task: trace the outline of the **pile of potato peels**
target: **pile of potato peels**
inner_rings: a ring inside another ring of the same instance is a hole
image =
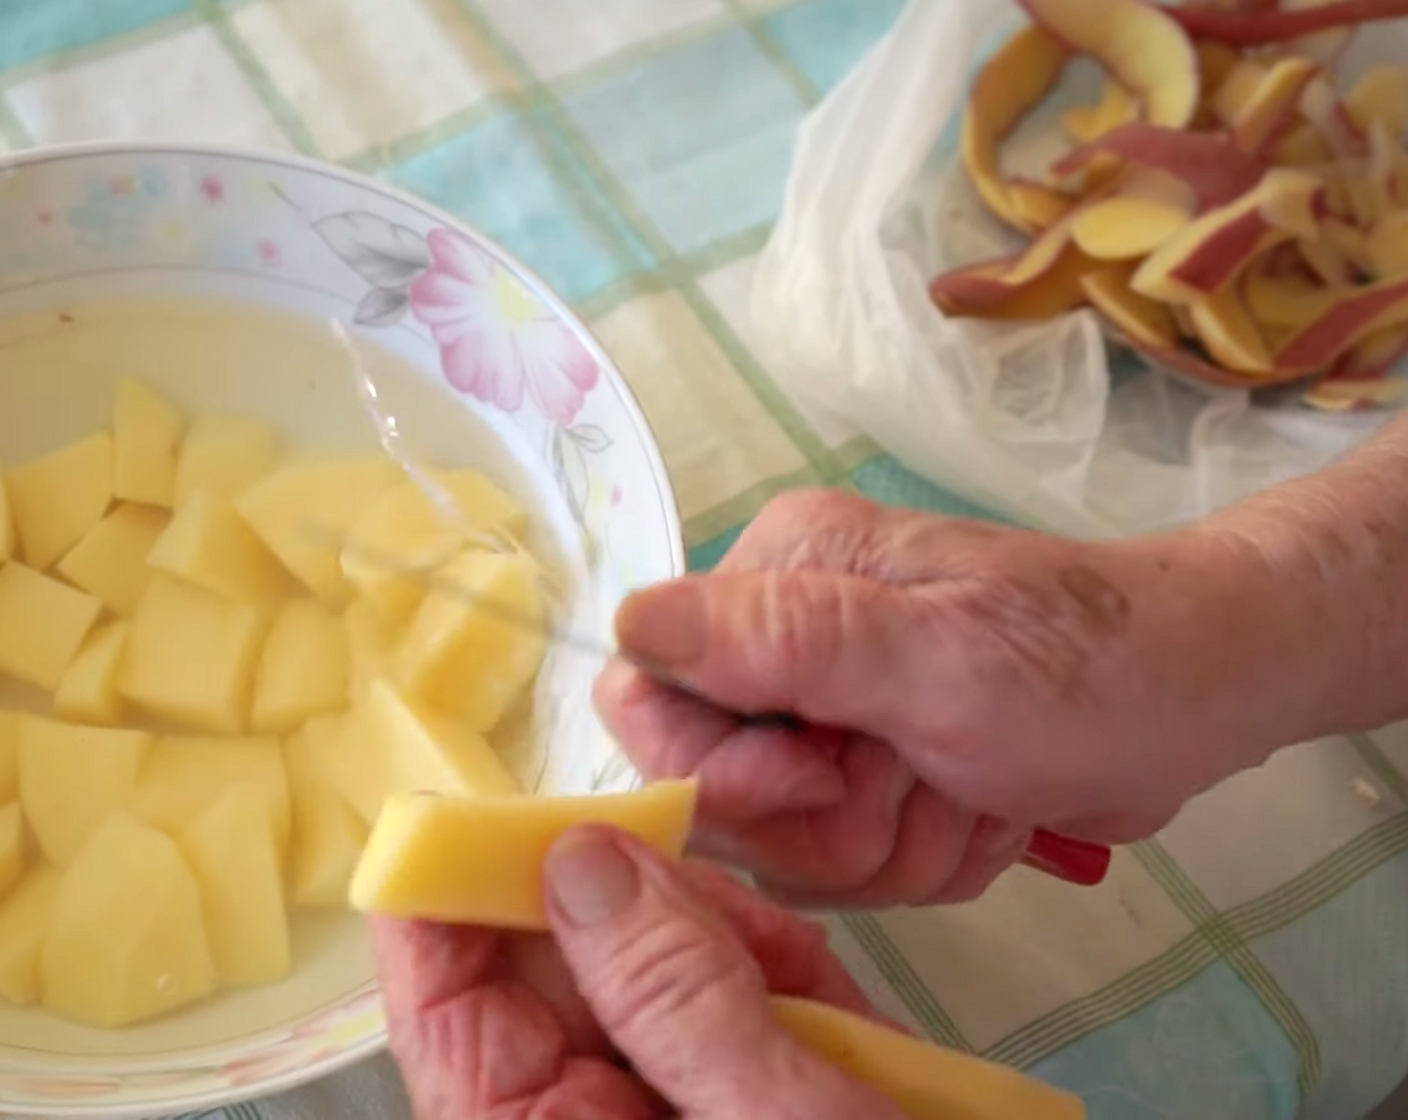
[[[1306,380],[1306,402],[1334,412],[1392,404],[1408,385],[1388,373],[1408,349],[1408,65],[1370,69],[1340,94],[1333,67],[1357,29],[1371,21],[1408,16],[1408,0],[1238,0],[1164,7],[1149,0],[1020,0],[1032,21],[1000,49],[977,76],[964,122],[962,154],[967,173],[989,211],[1033,239],[1019,254],[950,271],[932,281],[931,298],[946,315],[1003,320],[1042,319],[1087,305],[1104,315],[1126,341],[1153,361],[1204,381],[1247,389]],[[1102,66],[1107,78],[1099,103],[1070,110],[1061,119],[1075,146],[1051,167],[1045,181],[1005,176],[1001,163],[1002,143],[1052,92],[1075,56],[1090,56]]]

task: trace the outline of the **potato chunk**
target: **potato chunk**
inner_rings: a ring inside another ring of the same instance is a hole
[[[315,907],[346,908],[349,883],[367,838],[367,828],[335,786],[329,752],[339,748],[339,721],[330,719],[312,720],[284,744],[293,814],[293,836],[290,860],[290,896],[297,905]]]
[[[431,473],[431,481],[442,489],[444,498],[453,506],[459,520],[453,519],[413,481],[407,480],[390,490],[361,514],[348,535],[341,559],[343,573],[384,618],[393,624],[405,623],[418,605],[424,592],[424,581],[405,573],[406,569],[429,571],[441,565],[466,545],[464,529],[503,532],[519,539],[527,529],[527,516],[520,506],[485,478],[473,471],[440,471]]]
[[[368,458],[315,459],[285,466],[236,498],[236,507],[267,547],[318,597],[338,606],[347,603],[352,591],[340,568],[340,544],[363,510],[403,478],[399,468],[385,457]]]
[[[93,528],[56,566],[57,572],[76,587],[98,597],[116,614],[129,618],[134,613],[151,575],[146,559],[171,518],[164,510],[136,504],[122,504]]]
[[[113,493],[120,499],[169,508],[173,503],[178,449],[184,422],[179,412],[159,394],[139,381],[125,378],[117,387],[113,426]]]
[[[30,871],[0,903],[0,995],[17,1005],[33,1004],[39,998],[41,952],[48,926],[49,912],[61,878],[57,869],[41,864]]]
[[[178,506],[197,491],[204,491],[216,497],[232,499],[266,476],[275,467],[282,453],[280,437],[271,426],[255,419],[236,415],[209,414],[196,417],[187,432],[178,457],[173,500]]]
[[[162,574],[155,574],[147,588],[133,622],[119,677],[120,692],[131,702],[156,715],[198,730],[237,734],[245,728],[266,620],[260,609],[226,600]]]
[[[533,680],[545,653],[546,606],[539,584],[539,567],[527,556],[466,550],[437,572],[437,581],[421,605],[395,658],[395,680],[410,697],[480,732],[492,729]]]
[[[343,622],[318,603],[306,600],[286,603],[275,620],[262,654],[254,698],[251,725],[256,732],[289,733],[313,717],[329,714],[344,708],[347,699],[349,663],[348,642]]]
[[[54,714],[64,720],[110,727],[118,725],[122,721],[124,705],[118,687],[118,675],[130,630],[130,622],[116,621],[93,632],[61,680],[54,697]]]
[[[673,859],[682,853],[692,822],[697,793],[695,780],[659,782],[632,794],[577,797],[453,797],[409,791],[390,800],[375,826],[349,892],[353,908],[395,916],[514,929],[541,930],[548,928],[543,898],[543,865],[554,842],[569,829],[585,823],[606,823],[631,833]]]
[[[231,987],[259,986],[285,978],[291,970],[291,950],[281,870],[281,854],[271,831],[266,792],[256,785],[241,784],[230,787],[182,833],[179,844],[200,888],[205,925],[219,983]]]
[[[19,762],[20,797],[24,812],[46,858],[63,867],[72,861],[89,839],[112,816],[126,810],[136,786],[138,773],[151,745],[153,736],[144,731],[89,728],[33,717],[22,721]]]
[[[333,768],[338,787],[367,823],[374,822],[388,798],[409,790],[426,790],[468,796],[518,793],[515,780],[486,740],[461,725],[414,708],[382,680],[372,686],[366,699],[343,721],[340,748],[332,752]]]
[[[20,563],[12,561],[0,568],[0,671],[50,692],[56,689],[102,609],[102,602],[95,597],[73,589]]]
[[[105,515],[113,497],[113,443],[110,434],[103,431],[8,472],[7,488],[24,561],[37,570],[47,569],[75,544]]]
[[[165,572],[229,600],[256,605],[266,605],[293,592],[297,585],[236,511],[231,501],[198,490],[179,503],[171,523],[149,552],[148,563],[154,569]]]
[[[111,1029],[137,1023],[200,1000],[215,991],[216,975],[206,934],[197,884],[173,840],[127,816],[116,816],[96,833],[64,874],[53,901],[41,961],[43,1006],[53,1013],[85,1025]]]
[[[290,830],[290,802],[289,789],[279,741],[272,737],[239,738],[177,737],[158,738],[147,757],[131,800],[131,812],[138,819],[172,835],[181,832],[216,801],[223,791],[236,785],[253,785],[263,790],[273,834],[281,847],[287,844]]]

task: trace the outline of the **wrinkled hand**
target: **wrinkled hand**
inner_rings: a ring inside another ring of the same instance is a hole
[[[548,907],[554,937],[500,934],[480,929],[380,920],[374,925],[392,1046],[419,1120],[654,1120],[668,1116],[699,1120],[902,1120],[896,1108],[798,1044],[771,1020],[766,999],[769,992],[814,998],[869,1015],[865,998],[829,951],[821,930],[771,906],[719,871],[701,864],[670,865],[634,840],[601,828],[578,829],[559,843],[547,863]]]
[[[793,902],[868,906],[967,900],[1023,854],[1034,828],[1043,826],[1096,842],[1126,842],[1156,832],[1188,797],[1296,738],[1294,686],[1278,673],[1297,637],[1288,633],[1251,560],[1233,541],[1192,532],[1139,541],[1092,544],[877,505],[843,492],[802,492],[776,499],[750,526],[715,572],[653,587],[626,600],[616,622],[623,652],[714,700],[718,707],[667,686],[622,660],[610,665],[598,684],[597,707],[636,765],[652,779],[698,773],[703,787],[697,849],[754,870],[764,888]],[[801,733],[742,725],[728,712],[793,712],[808,723]]]

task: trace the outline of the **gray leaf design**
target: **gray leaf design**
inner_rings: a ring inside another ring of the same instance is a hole
[[[568,433],[576,444],[587,453],[599,454],[609,449],[614,444],[611,438],[600,426],[589,424],[579,424],[568,429]]]
[[[372,285],[388,289],[406,286],[430,266],[431,256],[423,238],[414,231],[367,212],[350,212],[328,216],[314,223],[314,229],[341,259]]]
[[[362,325],[382,327],[390,326],[400,320],[409,304],[409,297],[405,289],[373,288],[366,295],[359,304],[355,316],[355,322]]]
[[[578,524],[585,525],[587,500],[589,491],[589,475],[584,453],[573,438],[563,429],[555,429],[552,441],[552,466],[558,486],[567,501]]]

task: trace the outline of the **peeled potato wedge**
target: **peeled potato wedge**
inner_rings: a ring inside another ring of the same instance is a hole
[[[773,995],[770,1001],[773,1016],[797,1039],[860,1082],[891,1099],[914,1120],[1082,1120],[1086,1112],[1081,1100],[1011,1069],[923,1041],[835,1007],[808,1000]]]
[[[544,902],[543,867],[553,843],[572,827],[590,823],[608,824],[630,833],[670,858],[679,858],[690,830],[697,796],[697,781],[657,782],[631,794],[576,797],[455,797],[409,792],[390,798],[377,820],[350,887],[350,900],[354,909],[400,917],[528,930],[548,929]]]

